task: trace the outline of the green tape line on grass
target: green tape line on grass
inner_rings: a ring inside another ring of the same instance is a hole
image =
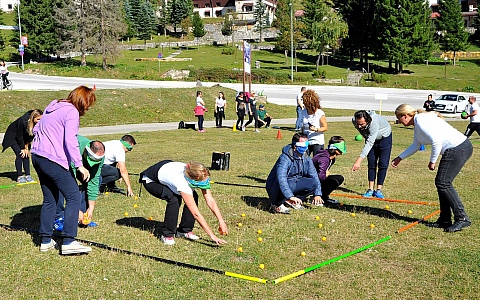
[[[282,277],[275,280],[272,282],[275,284],[285,281],[290,279],[304,274],[319,268],[335,262],[344,258],[348,257],[372,247],[391,239],[391,235],[381,239],[370,244],[364,246],[352,251],[336,257],[321,263],[313,266]]]

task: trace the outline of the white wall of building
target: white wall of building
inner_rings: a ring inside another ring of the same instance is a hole
[[[15,7],[16,3],[18,3],[19,0],[0,0],[0,7],[4,12],[8,12],[12,11]]]

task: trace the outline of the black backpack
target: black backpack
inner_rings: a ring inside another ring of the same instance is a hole
[[[179,122],[178,129],[185,129],[185,124],[183,120]]]

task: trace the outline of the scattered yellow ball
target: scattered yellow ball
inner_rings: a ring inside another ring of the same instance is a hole
[[[262,242],[263,241],[262,237],[258,237],[257,240],[258,242]]]
[[[150,216],[148,219],[148,220],[152,221],[153,219],[154,218]]]
[[[262,230],[260,228],[258,231],[257,229],[257,234],[262,234]]]
[[[110,192],[105,192],[105,195],[108,195],[109,193]]]
[[[133,207],[136,208],[139,206],[136,204],[134,204]]]
[[[243,218],[247,215],[243,213],[241,215],[242,219]]]
[[[345,205],[341,202],[338,204],[341,206]]]
[[[127,211],[126,213],[125,211],[124,216],[128,216],[129,215]]]
[[[134,199],[137,200],[138,200],[138,196],[134,196]]]
[[[315,216],[315,220],[319,220],[321,218],[319,216]]]
[[[351,213],[351,216],[354,217],[355,217],[355,213]]]
[[[385,209],[389,210],[387,209],[391,208],[387,205],[386,204]]]
[[[370,224],[370,228],[372,228],[372,229],[376,226],[374,224]]]
[[[326,241],[328,239],[326,237],[322,237],[322,241]]]
[[[307,256],[305,255],[307,254],[303,251],[299,254],[303,257]]]
[[[237,225],[238,227],[242,227],[243,224],[242,223],[238,223]]]
[[[238,247],[237,251],[240,253],[244,252],[243,251],[243,248],[242,247]]]
[[[321,223],[319,223],[318,226],[318,228],[323,228],[323,224]]]
[[[259,267],[259,268],[263,270],[265,267],[265,265],[264,264],[260,264]]]
[[[408,214],[413,214],[413,211],[412,210],[408,210]]]

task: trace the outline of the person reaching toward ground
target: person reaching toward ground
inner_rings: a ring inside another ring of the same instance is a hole
[[[168,160],[164,160],[148,168],[140,174],[140,182],[150,194],[159,199],[165,200],[167,204],[162,230],[161,241],[167,245],[175,245],[174,236],[184,238],[190,240],[197,240],[200,238],[192,232],[196,220],[202,228],[217,245],[227,244],[225,240],[218,238],[209,226],[198,208],[198,195],[195,189],[200,189],[208,207],[213,212],[219,223],[218,231],[223,235],[228,235],[228,229],[217,204],[210,190],[210,172],[203,164],[193,161],[189,163],[176,162]],[[185,202],[180,223],[177,228],[179,209],[182,199]]]
[[[432,145],[432,150],[427,168],[432,171],[436,169],[438,157],[441,155],[440,161],[435,179],[435,185],[437,189],[440,205],[440,215],[437,221],[429,224],[432,227],[443,228],[445,232],[455,232],[471,225],[471,222],[465,211],[463,204],[456,190],[453,185],[453,181],[468,160],[472,156],[473,150],[472,145],[468,138],[453,127],[440,117],[435,114],[427,113],[422,113],[411,106],[407,104],[402,104],[395,109],[396,116],[400,123],[406,126],[414,126],[414,134],[412,144],[403,152],[396,157],[390,164],[394,167],[398,167],[401,161],[417,152],[422,144]],[[453,225],[451,217],[453,211],[454,222]]]

